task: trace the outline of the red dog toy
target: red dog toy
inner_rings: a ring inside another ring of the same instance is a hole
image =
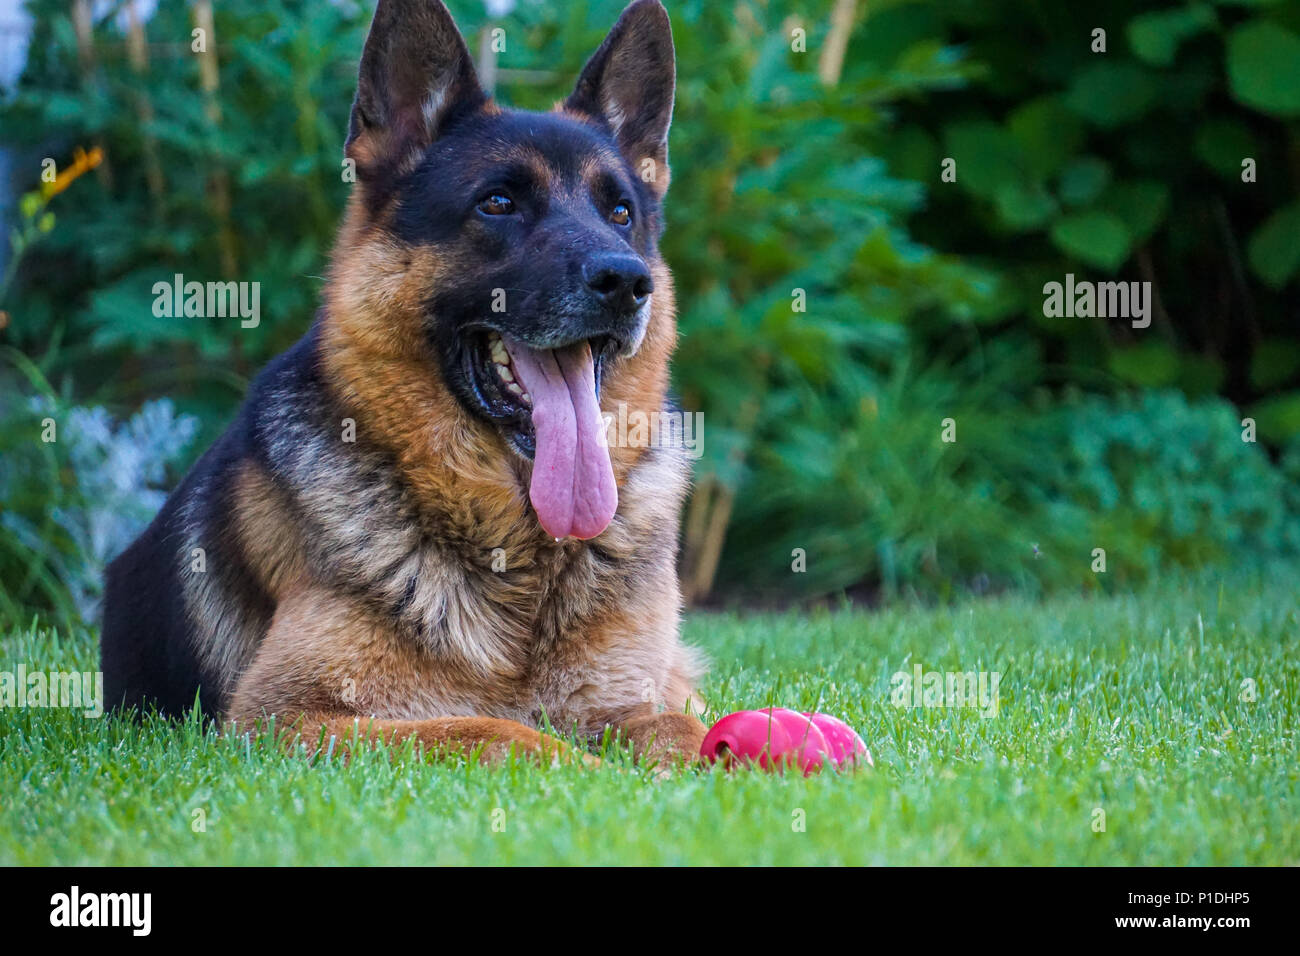
[[[719,719],[707,733],[701,746],[700,755],[711,762],[721,762],[729,768],[736,764],[757,765],[768,770],[783,770],[787,766],[797,766],[807,776],[820,771],[828,761],[834,768],[853,767],[860,763],[873,766],[872,758],[862,738],[841,720],[821,713],[802,713],[783,708],[766,708],[736,712]]]

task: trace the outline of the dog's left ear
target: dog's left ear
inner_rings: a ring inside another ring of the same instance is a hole
[[[675,93],[675,56],[669,17],[659,0],[637,0],[627,8],[583,70],[564,107],[606,123],[635,172],[656,196],[661,197],[668,187],[667,140]]]

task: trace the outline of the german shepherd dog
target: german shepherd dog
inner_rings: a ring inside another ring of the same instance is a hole
[[[259,373],[235,422],[193,467],[143,535],[108,568],[102,646],[106,696],[116,706],[174,714],[193,708],[234,726],[291,728],[310,746],[330,736],[344,746],[409,740],[431,751],[578,757],[538,724],[591,740],[613,730],[642,757],[691,759],[701,743],[704,726],[686,711],[702,661],[679,640],[680,595],[675,566],[680,509],[689,483],[688,455],[679,442],[608,443],[604,416],[620,409],[656,416],[667,410],[668,363],[676,338],[672,279],[658,252],[676,71],[670,22],[658,0],[636,0],[582,70],[572,94],[548,114],[504,110],[483,93],[462,36],[440,0],[380,0],[363,50],[345,152],[357,172],[317,319],[301,341]]]

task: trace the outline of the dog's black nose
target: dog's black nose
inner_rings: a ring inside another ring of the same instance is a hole
[[[616,253],[607,253],[594,256],[582,264],[582,276],[587,286],[601,302],[611,309],[622,314],[634,312],[642,306],[653,291],[653,281],[646,265],[638,256]]]

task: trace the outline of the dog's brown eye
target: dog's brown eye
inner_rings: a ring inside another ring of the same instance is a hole
[[[493,193],[479,203],[479,210],[488,215],[507,215],[514,212],[514,202],[507,196],[500,193]]]
[[[614,208],[610,216],[610,221],[618,225],[625,226],[630,224],[631,216],[631,211],[626,203],[619,203]]]

